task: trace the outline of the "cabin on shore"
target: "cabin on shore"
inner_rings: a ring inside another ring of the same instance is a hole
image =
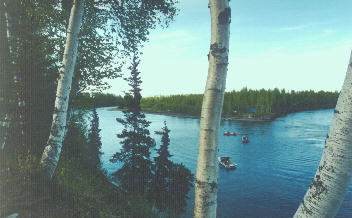
[[[248,114],[248,118],[252,118],[256,116],[255,115],[257,111],[257,109],[255,108],[251,108],[250,110],[249,108]]]

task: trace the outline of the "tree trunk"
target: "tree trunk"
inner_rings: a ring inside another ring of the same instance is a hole
[[[65,135],[67,111],[73,75],[77,54],[79,34],[82,21],[83,9],[85,0],[74,0],[70,16],[69,25],[67,31],[67,36],[63,60],[63,65],[59,77],[56,95],[55,106],[50,134],[47,144],[42,155],[41,164],[46,175],[51,179],[57,166],[61,151],[63,139]]]
[[[7,16],[5,8],[6,8],[5,2],[1,2],[0,7],[0,79],[1,77],[0,84],[0,112],[1,116],[0,131],[1,138],[0,139],[0,150],[3,150],[5,148],[7,136],[8,129],[10,124],[8,111],[9,103],[9,96],[8,92],[10,91],[9,86],[10,88],[10,48],[7,31],[8,29],[8,25]]]
[[[211,40],[210,51],[208,56],[209,62],[208,76],[203,99],[200,123],[199,149],[196,174],[195,193],[194,217],[216,217],[217,197],[217,182],[218,166],[217,162],[219,129],[225,89],[229,48],[229,37],[230,33],[229,29],[231,20],[231,11],[228,0],[210,0],[209,4],[211,16]]]
[[[23,93],[24,93],[23,86],[23,81],[21,80],[20,73],[17,68],[15,60],[18,58],[18,52],[22,47],[22,46],[17,34],[12,34],[15,28],[18,27],[18,22],[14,18],[15,14],[14,9],[20,7],[19,2],[15,1],[14,2],[4,0],[1,2],[0,17],[1,29],[0,34],[1,46],[0,50],[1,56],[1,83],[0,81],[1,89],[0,99],[1,113],[1,140],[1,148],[3,151],[10,141],[18,146],[22,147],[25,143],[23,139],[24,131],[24,110],[25,103]],[[18,140],[14,143],[14,137]],[[11,137],[8,133],[12,133]]]
[[[351,181],[352,171],[352,95],[352,53],[342,89],[337,102],[329,132],[326,138],[324,151],[319,166],[312,182],[294,217],[334,217],[337,213],[344,198],[346,192]]]

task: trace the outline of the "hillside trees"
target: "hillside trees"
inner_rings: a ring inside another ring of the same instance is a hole
[[[218,168],[217,162],[219,130],[224,97],[228,62],[230,29],[231,15],[231,11],[228,0],[210,0],[209,4],[211,17],[211,42],[209,56],[209,69],[208,76],[203,99],[201,116],[200,121],[199,150],[198,155],[195,186],[195,194],[194,217],[216,217]]]
[[[33,155],[41,152],[41,146],[35,146],[43,143],[43,134],[47,133],[47,127],[46,123],[49,118],[51,111],[45,109],[52,101],[50,96],[54,93],[52,88],[55,77],[55,63],[53,59],[50,55],[54,49],[54,44],[52,40],[47,38],[45,34],[45,30],[54,23],[53,19],[55,10],[53,4],[43,4],[39,7],[32,7],[36,3],[43,3],[43,1],[1,1],[1,26],[0,30],[1,34],[1,61],[2,65],[1,70],[1,111],[4,116],[8,130],[0,131],[8,137],[2,143],[7,150],[4,152],[10,157],[19,158],[30,151]]]
[[[123,2],[110,0],[112,1],[95,1],[97,2],[88,1],[88,8],[98,9],[84,19],[89,23],[89,19],[93,19],[95,23],[99,23],[100,18],[105,17],[106,22],[102,24],[112,23],[111,29],[104,29],[102,25],[94,28],[89,25],[84,25],[83,30],[88,30],[87,33],[99,34],[97,28],[101,27],[101,31],[107,31],[113,33],[117,33],[114,38],[116,41],[116,49],[122,49],[123,54],[127,55],[132,51],[136,51],[142,42],[146,41],[150,28],[154,28],[156,23],[162,23],[165,15],[165,25],[175,15],[176,11],[173,1],[154,2],[129,2],[125,4]],[[47,173],[48,177],[52,177],[58,161],[62,145],[62,141],[65,134],[66,117],[75,62],[77,56],[78,38],[83,12],[81,5],[85,1],[74,0],[72,6],[67,35],[67,42],[65,49],[63,65],[64,73],[59,76],[59,80],[51,133],[49,137],[47,145],[43,153],[41,162],[43,167]],[[93,53],[92,58],[84,59],[80,59],[83,67],[93,65],[95,69],[104,70],[105,76],[115,72],[109,71],[99,64],[101,58],[104,62],[107,57],[113,57],[108,53],[112,51],[98,46],[96,51],[89,46],[89,51]],[[87,77],[83,81],[94,81],[92,85],[102,85],[102,83],[96,82],[105,77],[100,73],[96,73],[89,71],[89,74],[83,74]],[[79,83],[83,77],[81,72],[81,78],[76,79],[76,91],[80,88]],[[70,51],[70,35],[74,40],[72,45],[74,49]],[[67,52],[72,53],[70,59],[65,60]],[[105,55],[100,54],[102,49],[106,52]],[[85,68],[79,68],[80,65],[77,66],[81,71]],[[107,44],[111,43],[109,38]],[[102,17],[96,16],[98,13]],[[88,36],[88,40],[93,38]],[[74,34],[70,33],[75,30]]]

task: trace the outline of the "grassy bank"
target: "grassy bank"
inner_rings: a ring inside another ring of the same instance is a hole
[[[0,159],[0,217],[6,217],[17,212],[22,217],[135,217],[141,217],[142,214],[148,214],[149,217],[156,217],[157,213],[153,211],[152,207],[143,196],[126,196],[119,188],[112,184],[110,180],[100,166],[96,161],[100,156],[89,147],[86,128],[82,123],[72,122],[67,133],[58,167],[55,172],[53,179],[49,181],[42,176],[39,164],[40,157],[34,155],[29,152],[19,155],[7,155],[2,153]]]

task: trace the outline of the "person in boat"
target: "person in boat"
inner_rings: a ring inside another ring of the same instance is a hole
[[[248,142],[249,141],[248,136],[243,136],[242,139],[243,142]]]

